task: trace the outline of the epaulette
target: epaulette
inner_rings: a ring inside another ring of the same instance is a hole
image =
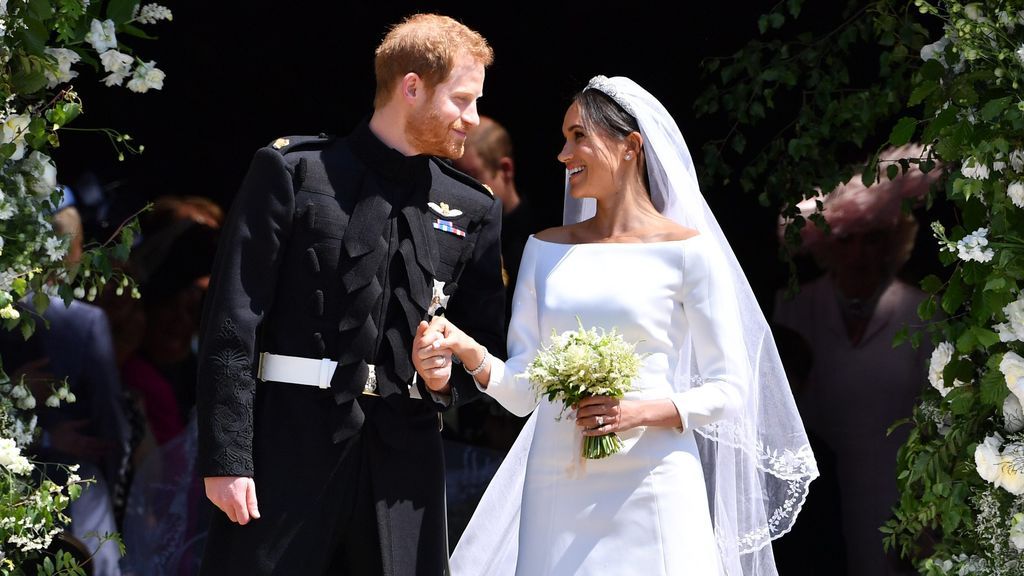
[[[445,159],[434,157],[430,157],[441,170],[444,174],[482,193],[486,194],[490,197],[493,197],[493,193],[490,188],[480,182],[471,176],[455,168],[451,162]]]
[[[322,133],[316,136],[290,136],[278,138],[269,144],[269,147],[273,148],[283,155],[292,152],[320,149],[328,145],[335,140],[335,136]]]

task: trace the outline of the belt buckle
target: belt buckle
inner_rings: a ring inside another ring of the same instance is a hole
[[[369,371],[367,377],[366,383],[364,385],[362,393],[363,395],[376,396],[381,396],[377,391],[377,381],[375,371],[375,366],[371,364],[368,364]]]

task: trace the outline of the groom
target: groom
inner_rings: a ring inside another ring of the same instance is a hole
[[[206,575],[442,575],[447,565],[444,519],[444,478],[438,412],[478,393],[469,376],[452,370],[449,356],[438,356],[429,383],[418,379],[410,358],[411,339],[420,321],[443,312],[493,349],[503,349],[503,291],[500,266],[500,205],[475,181],[452,169],[444,159],[461,157],[466,131],[479,122],[476,105],[493,51],[478,33],[447,17],[421,13],[393,27],[375,53],[377,89],[372,117],[344,138],[284,137],[257,152],[232,208],[216,261],[203,319],[199,375],[199,464],[209,498],[218,508],[208,537],[202,571]]]

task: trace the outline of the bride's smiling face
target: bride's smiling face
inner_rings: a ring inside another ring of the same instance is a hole
[[[620,166],[627,151],[625,142],[617,140],[596,130],[588,129],[578,104],[574,102],[567,110],[562,127],[565,143],[558,157],[559,161],[565,164],[569,179],[569,194],[576,199],[585,197],[600,198],[617,187],[616,176],[620,170]]]

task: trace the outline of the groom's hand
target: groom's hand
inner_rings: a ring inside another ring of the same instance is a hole
[[[440,347],[448,328],[447,322],[442,317],[434,317],[429,325],[426,321],[421,321],[417,329],[412,348],[412,361],[417,371],[427,387],[435,393],[446,394],[450,392],[449,380],[451,376],[452,358],[451,350]]]
[[[254,479],[247,477],[208,477],[204,478],[207,497],[234,522],[244,526],[251,519],[260,519],[260,514],[258,509]]]

